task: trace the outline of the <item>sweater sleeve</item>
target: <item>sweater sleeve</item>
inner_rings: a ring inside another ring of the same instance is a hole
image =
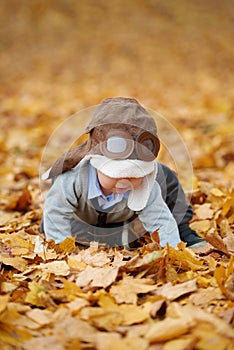
[[[159,233],[160,242],[161,246],[165,246],[168,242],[171,246],[175,246],[181,241],[180,238],[177,224],[168,207],[164,201],[161,194],[161,190],[159,185],[155,180],[154,186],[152,190],[148,201],[146,207],[142,211],[137,214],[144,227],[149,233],[153,233],[157,229]]]
[[[49,191],[48,191],[44,206],[43,219],[44,228],[46,239],[53,239],[56,244],[62,242],[66,238],[71,236],[71,221],[74,212],[78,206],[79,194],[78,184],[76,183],[74,173],[73,175],[72,171],[59,175],[54,181]]]

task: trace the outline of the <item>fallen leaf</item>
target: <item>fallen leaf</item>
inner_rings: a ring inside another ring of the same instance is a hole
[[[211,219],[213,217],[214,213],[214,212],[211,208],[211,204],[209,203],[205,203],[201,205],[195,210],[195,212],[199,220]]]
[[[52,312],[48,310],[32,309],[26,313],[26,316],[32,320],[37,323],[41,326],[47,325],[51,323],[53,318],[53,314]]]
[[[123,338],[117,333],[99,333],[97,336],[97,349],[100,350],[134,350],[137,348],[144,350],[148,349],[148,341],[145,339],[138,337],[130,337],[128,336]]]
[[[66,261],[62,260],[63,261],[54,261],[46,263],[41,263],[37,268],[48,274],[51,273],[55,274],[57,276],[65,276],[69,275],[70,271],[70,269]]]
[[[224,191],[223,193],[220,189],[216,188],[212,188],[210,191],[210,194],[214,195],[212,196],[220,197],[224,197],[225,196]]]
[[[162,321],[159,321],[152,325],[150,327],[148,331],[145,335],[146,339],[149,340],[150,343],[162,341],[166,341],[182,335],[188,333],[190,329],[193,325],[193,323],[187,321],[182,318],[178,318],[176,319],[168,317]]]
[[[110,267],[102,268],[87,266],[87,267],[84,271],[80,272],[76,281],[76,284],[80,287],[88,286],[89,285],[95,287],[101,287],[105,288],[107,287],[115,281],[118,274],[118,267]]]
[[[211,224],[210,220],[209,220],[205,219],[207,220],[195,221],[190,224],[191,229],[198,232],[203,232],[203,233],[208,231],[210,229],[211,225]]]
[[[3,253],[0,253],[0,262],[1,262],[6,265],[11,266],[20,271],[25,271],[27,268],[27,261],[20,257],[11,257],[7,254]]]
[[[184,336],[177,339],[172,340],[168,341],[165,345],[163,345],[161,349],[164,350],[193,350],[195,345],[196,343],[197,345],[198,339],[193,335],[187,335],[189,336]]]
[[[166,284],[161,287],[157,288],[157,289],[154,294],[156,295],[160,295],[164,297],[169,300],[174,300],[184,295],[197,291],[198,288],[197,287],[196,280],[192,280],[180,284],[172,285],[172,283],[170,282]]]
[[[209,305],[210,302],[217,300],[221,300],[223,297],[221,291],[217,288],[213,287],[209,287],[205,289],[200,289],[195,293],[190,296],[189,299],[194,305],[198,306]]]
[[[9,295],[0,295],[0,313],[2,313],[7,307],[7,306],[9,299]]]
[[[155,285],[152,285],[152,281],[148,279],[140,279],[135,278],[125,277],[125,278],[121,280],[118,284],[112,286],[110,290],[110,295],[113,296],[118,304],[124,303],[137,304],[137,296],[139,293],[143,294],[148,292],[153,291],[157,288]]]

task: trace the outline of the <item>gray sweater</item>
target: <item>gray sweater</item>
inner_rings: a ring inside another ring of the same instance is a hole
[[[43,222],[45,234],[47,239],[54,239],[55,243],[60,243],[67,237],[71,237],[73,234],[79,236],[83,230],[92,231],[97,224],[99,214],[88,197],[88,171],[89,161],[85,160],[79,163],[76,167],[56,177],[47,195],[44,206]],[[162,197],[161,189],[156,179],[147,203],[143,210],[136,212],[139,219],[147,232],[152,233],[158,229],[160,240],[160,245],[165,246],[167,242],[174,247],[180,242],[180,238],[177,224],[172,214]],[[123,197],[122,201],[114,205],[108,212],[106,216],[106,221],[107,225],[128,221],[135,213],[127,207],[127,199]]]

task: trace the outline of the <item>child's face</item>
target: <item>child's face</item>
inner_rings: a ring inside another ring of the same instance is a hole
[[[143,177],[139,178],[112,178],[106,175],[99,171],[97,171],[98,177],[99,182],[102,190],[105,195],[108,195],[112,193],[116,193],[121,194],[134,189],[141,185],[142,183]]]

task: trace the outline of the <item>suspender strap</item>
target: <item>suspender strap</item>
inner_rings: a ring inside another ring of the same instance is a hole
[[[90,200],[92,203],[94,208],[98,214],[97,224],[94,226],[101,227],[117,227],[122,226],[125,224],[123,223],[128,223],[134,220],[134,219],[138,216],[134,213],[132,217],[131,217],[127,220],[122,222],[114,223],[107,224],[107,215],[115,205],[112,206],[106,209],[102,209],[99,205],[97,198],[94,198]]]

